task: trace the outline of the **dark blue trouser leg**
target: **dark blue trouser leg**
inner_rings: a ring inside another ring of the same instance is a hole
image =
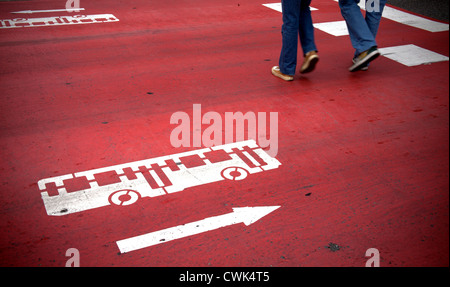
[[[316,49],[314,41],[314,29],[312,21],[311,12],[309,6],[312,0],[282,0],[283,19],[282,34],[282,48],[279,61],[279,66],[282,73],[289,75],[294,75],[296,70],[298,45],[299,37],[301,41],[303,52],[306,53]]]

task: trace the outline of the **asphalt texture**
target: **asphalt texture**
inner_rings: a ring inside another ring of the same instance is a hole
[[[418,0],[389,0],[388,4],[428,17],[443,21],[449,21],[449,1],[445,0],[430,0],[426,1]]]

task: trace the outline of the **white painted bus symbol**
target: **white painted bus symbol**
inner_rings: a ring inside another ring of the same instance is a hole
[[[59,216],[83,211],[110,205],[125,206],[131,205],[141,198],[160,196],[181,191],[187,188],[224,180],[242,180],[251,174],[278,168],[281,164],[277,159],[270,156],[252,140],[233,143],[144,160],[44,179],[40,180],[38,184],[45,207],[48,215]]]
[[[87,24],[102,23],[119,22],[118,18],[111,14],[98,14],[96,15],[85,15],[63,16],[48,17],[36,18],[24,18],[6,19],[0,20],[0,29],[18,28],[31,27],[38,27],[61,26],[66,25]]]

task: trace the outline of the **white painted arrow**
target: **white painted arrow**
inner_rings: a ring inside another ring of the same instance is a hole
[[[223,215],[208,218],[198,221],[158,231],[137,236],[122,240],[116,242],[121,253],[124,253],[164,243],[174,240],[194,235],[224,227],[240,223],[244,223],[247,226],[257,221],[263,217],[279,208],[281,206],[267,206],[263,207],[251,207],[233,208],[233,212]]]
[[[62,9],[44,10],[28,10],[12,12],[10,13],[19,14],[25,14],[42,13],[59,12],[78,12],[81,10],[86,10],[83,8],[76,8],[72,9]]]

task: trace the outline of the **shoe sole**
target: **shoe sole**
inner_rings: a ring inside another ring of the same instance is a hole
[[[286,81],[293,81],[293,77],[291,76],[284,76],[281,74],[280,74],[277,72],[272,68],[271,72],[272,72],[273,75]]]
[[[368,64],[363,66],[362,66],[360,70],[361,71],[368,71],[369,67]],[[353,59],[352,63],[355,64],[355,62]]]
[[[369,54],[362,60],[356,63],[349,68],[349,71],[352,72],[358,71],[360,70],[369,63],[374,60],[378,57],[380,56],[380,52],[377,49]]]
[[[314,71],[315,67],[319,60],[319,57],[317,56],[313,56],[306,64],[306,68],[303,69],[299,72],[302,74],[310,73],[310,72]]]

